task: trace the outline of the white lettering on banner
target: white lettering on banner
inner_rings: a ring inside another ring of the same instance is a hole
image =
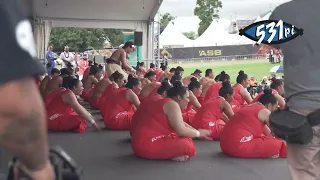
[[[23,20],[18,23],[15,30],[16,40],[21,49],[27,52],[32,56],[30,57],[36,58],[37,54],[36,52],[36,48],[35,41],[33,36],[32,29],[30,22],[27,20]]]

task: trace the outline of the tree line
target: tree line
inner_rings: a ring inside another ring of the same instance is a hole
[[[50,42],[54,47],[55,51],[63,51],[64,46],[68,45],[72,51],[84,51],[89,48],[99,49],[103,48],[107,46],[112,46],[117,47],[123,43],[123,29],[114,29],[80,28],[72,28],[53,28],[51,32],[50,38]],[[214,19],[219,19],[219,11],[222,7],[222,2],[219,0],[197,0],[196,6],[194,10],[194,15],[200,19],[199,27],[197,32],[184,32],[183,34],[190,39],[195,39],[203,34],[203,32],[207,29]],[[176,18],[169,13],[165,13],[160,15],[160,33],[163,31],[170,21]],[[106,45],[106,41],[110,43]]]

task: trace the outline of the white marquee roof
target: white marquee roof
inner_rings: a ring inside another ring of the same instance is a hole
[[[93,21],[143,21],[152,20],[157,12],[162,2],[162,0],[97,0],[32,0],[22,0],[22,5],[28,15],[31,16],[35,15],[41,18],[51,20],[66,20],[72,21],[76,20]]]

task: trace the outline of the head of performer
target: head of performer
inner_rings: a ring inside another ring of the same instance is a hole
[[[69,47],[67,46],[65,46],[64,49],[65,52],[69,52]]]
[[[176,68],[171,68],[169,71],[169,72],[171,75],[175,74]]]
[[[167,71],[168,70],[168,66],[167,66],[163,64],[162,64],[160,68],[161,68],[162,71]]]
[[[144,75],[144,79],[145,78],[151,81],[152,82],[156,81],[156,73],[154,71],[150,71]]]
[[[219,78],[218,81],[223,82],[230,81],[230,76],[227,74],[225,73],[227,72],[223,71],[219,74]]]
[[[63,80],[62,87],[63,87],[70,90],[76,95],[81,95],[83,90],[83,86],[81,81],[80,80],[75,78],[71,76],[67,76],[69,77],[64,77]]]
[[[214,78],[214,74],[212,69],[206,69],[205,73],[205,77],[212,79]]]
[[[139,79],[138,78],[134,78],[130,73],[128,77],[128,81],[125,86],[125,87],[132,90],[136,95],[139,95],[142,89],[142,85]]]
[[[90,67],[94,65],[94,63],[91,59],[90,61],[89,59],[88,64]]]
[[[279,94],[280,95],[284,95],[284,84],[282,79],[278,79],[274,78],[271,80],[272,82],[270,86],[270,88],[276,90]]]
[[[181,75],[182,76],[183,76],[184,70],[181,66],[177,66],[175,71],[176,75],[177,73]]]
[[[278,103],[276,98],[275,95],[272,94],[272,89],[270,88],[266,88],[264,89],[264,93],[258,100],[258,102],[265,106],[268,110],[273,111],[277,109],[278,107]]]
[[[188,85],[188,89],[192,91],[195,96],[198,97],[201,95],[202,91],[201,85],[197,78],[193,77],[189,80],[191,80],[190,84]]]
[[[244,88],[247,88],[249,84],[249,79],[247,74],[245,74],[243,70],[240,70],[236,80],[237,84],[241,84]]]
[[[156,69],[156,65],[154,63],[150,63],[150,69]]]
[[[219,96],[224,98],[228,103],[229,101],[229,103],[233,101],[234,91],[229,81],[224,81],[226,82],[223,82],[221,87],[219,91]]]
[[[51,71],[51,77],[56,77],[60,75],[60,70],[56,68],[53,68]]]
[[[161,82],[161,86],[158,88],[157,93],[162,96],[165,97],[167,96],[167,92],[172,86],[169,81],[168,78],[166,78]]]
[[[181,81],[176,81],[173,83],[173,87],[168,90],[167,93],[167,97],[171,98],[172,99],[177,102],[182,110],[186,108],[189,102],[189,93],[186,87],[184,87]]]
[[[202,71],[198,69],[197,68],[194,72],[194,73],[191,74],[197,78],[200,78],[201,76]]]
[[[177,81],[181,81],[182,79],[182,75],[181,77],[180,73],[176,73],[171,77],[170,82],[172,84],[173,84]]]
[[[93,75],[96,79],[100,79],[102,75],[102,69],[97,66],[91,66],[89,75]]]
[[[119,86],[117,87],[122,87],[125,83],[124,77],[123,74],[122,74],[117,71],[116,71],[110,76],[110,80],[117,84]]]
[[[72,71],[70,69],[66,68],[62,68],[60,71],[60,76],[64,78],[65,77],[72,76]]]
[[[127,54],[129,54],[134,51],[134,46],[133,42],[129,41],[128,41],[123,45],[122,49],[123,48]]]

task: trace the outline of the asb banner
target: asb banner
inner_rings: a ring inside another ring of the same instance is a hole
[[[251,44],[247,45],[240,45],[220,46],[200,47],[196,47],[176,48],[170,48],[162,49],[161,52],[162,55],[167,53],[171,59],[185,59],[213,57],[223,56],[244,55],[254,54],[258,54],[261,47],[255,46]]]

